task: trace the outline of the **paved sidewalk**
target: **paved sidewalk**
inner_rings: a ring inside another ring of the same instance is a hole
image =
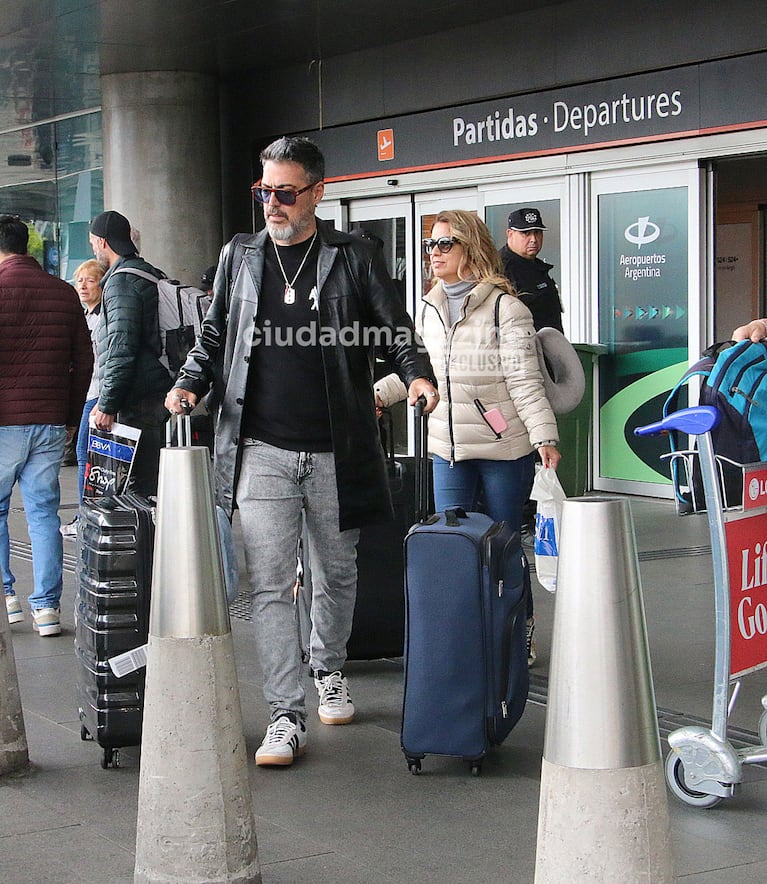
[[[470,777],[467,766],[455,760],[428,757],[420,777],[409,775],[399,745],[402,668],[400,659],[348,664],[347,670],[358,715],[349,727],[324,727],[310,714],[308,754],[288,769],[257,769],[251,761],[269,719],[245,605],[237,605],[232,621],[264,884],[384,884],[533,882],[538,804],[551,626],[555,597],[535,587],[538,654],[528,710],[507,741],[486,759],[481,778]],[[98,746],[80,740],[74,688],[76,670],[73,651],[74,543],[67,542],[62,636],[40,639],[32,630],[30,618],[12,628],[32,767],[30,774],[0,780],[0,882],[7,884],[131,882],[133,877],[139,750],[122,749],[120,769],[101,770]],[[658,707],[663,731],[711,714],[714,624],[710,557],[703,519],[678,519],[670,502],[632,499]],[[694,810],[669,797],[677,874],[684,882],[759,884],[767,880],[767,840],[764,836],[764,814],[767,809],[767,770],[752,767],[739,795],[712,810]],[[754,741],[761,694],[767,692],[765,673],[747,677],[732,719],[746,741]],[[30,587],[31,564],[23,514],[15,503],[10,519],[17,587],[23,600]],[[63,468],[62,518],[70,520],[76,497],[75,468]]]

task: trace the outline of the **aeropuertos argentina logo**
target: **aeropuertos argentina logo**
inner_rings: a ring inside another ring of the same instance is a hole
[[[661,233],[660,227],[656,224],[650,221],[649,216],[639,218],[625,229],[624,236],[627,241],[636,245],[641,249],[643,245],[647,245],[657,240]]]

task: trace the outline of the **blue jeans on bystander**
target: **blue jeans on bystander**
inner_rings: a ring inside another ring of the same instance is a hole
[[[10,540],[7,522],[13,488],[18,481],[25,512],[32,551],[34,587],[29,597],[30,608],[34,610],[48,607],[59,608],[62,586],[63,550],[58,511],[60,500],[59,472],[66,440],[66,427],[51,425],[0,426],[0,567],[5,594],[13,594],[15,578],[10,568]]]
[[[82,501],[84,486],[85,469],[87,461],[87,453],[89,429],[89,419],[90,413],[98,401],[98,397],[85,401],[78,431],[76,446],[76,454],[78,466],[78,480],[79,500]]]

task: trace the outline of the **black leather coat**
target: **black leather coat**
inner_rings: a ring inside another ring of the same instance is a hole
[[[319,297],[320,337],[337,478],[341,531],[392,519],[392,509],[375,412],[372,371],[375,345],[385,338],[383,350],[407,386],[418,377],[434,378],[430,361],[377,250],[318,219],[320,248],[317,269]],[[223,248],[216,273],[213,302],[205,318],[197,345],[192,349],[175,385],[203,397],[213,385],[217,421],[214,464],[217,503],[231,514],[238,475],[242,413],[249,368],[252,336],[261,287],[267,231],[252,236],[238,235]]]

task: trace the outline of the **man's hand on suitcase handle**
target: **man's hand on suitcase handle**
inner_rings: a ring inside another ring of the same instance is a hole
[[[166,395],[165,407],[170,413],[181,414],[191,412],[197,403],[198,399],[197,395],[182,388],[174,388]]]
[[[439,394],[437,389],[427,378],[418,378],[410,384],[408,391],[408,401],[409,405],[414,406],[419,398],[423,398],[426,401],[422,413],[427,414],[433,411],[439,401]]]

